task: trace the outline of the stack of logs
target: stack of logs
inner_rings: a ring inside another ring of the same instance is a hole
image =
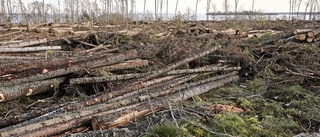
[[[89,73],[96,69],[103,68],[104,70],[113,71],[124,69],[129,69],[148,66],[148,61],[139,59],[137,51],[134,49],[120,52],[115,48],[105,45],[100,45],[90,49],[79,52],[61,51],[62,46],[35,46],[47,43],[47,39],[40,39],[35,41],[20,42],[11,44],[3,44],[0,47],[1,56],[0,79],[0,103],[24,97],[38,94],[59,89],[62,86],[70,86],[79,84],[102,83],[110,81],[122,81],[118,86],[107,88],[103,91],[91,96],[86,99],[32,111],[24,114],[3,118],[0,121],[0,136],[43,136],[56,135],[91,122],[93,130],[106,129],[125,124],[129,121],[155,111],[165,108],[170,108],[172,103],[187,99],[194,96],[199,95],[226,84],[238,80],[237,72],[241,68],[218,64],[214,64],[193,69],[176,69],[190,62],[203,57],[222,47],[220,46],[215,46],[203,51],[196,53],[190,57],[186,58],[161,69],[143,73],[125,74],[102,76],[73,78],[71,74],[78,74]],[[37,54],[45,54],[45,58],[37,58]],[[54,54],[64,54],[57,58]],[[191,81],[196,78],[201,80],[195,81]]]
[[[311,43],[309,44],[313,47],[319,47],[320,43],[320,28],[316,29],[298,29],[294,31],[294,38],[299,41],[304,42]]]

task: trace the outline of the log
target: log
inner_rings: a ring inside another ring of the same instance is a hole
[[[37,60],[46,59],[44,57],[30,56],[0,56],[0,60]],[[1,75],[1,70],[0,73]]]
[[[306,40],[306,42],[310,43],[314,41],[315,38],[313,37],[308,37]]]
[[[314,37],[320,33],[320,28],[313,30],[307,33],[307,36],[310,37]]]
[[[220,47],[221,49],[221,45],[217,45],[219,46],[216,46],[212,48],[205,51],[203,51],[199,53],[197,53],[191,57],[187,58],[184,59],[178,62],[174,63],[163,69],[161,69],[157,71],[154,72],[154,73],[147,76],[143,78],[137,80],[140,81],[146,81],[153,78],[158,76],[171,70],[177,68],[182,65],[183,65],[192,61],[200,58],[205,56],[206,55],[207,55],[212,52],[219,49]]]
[[[8,41],[0,42],[0,45],[10,44],[14,44],[24,42],[21,40],[15,40],[11,41],[12,40]]]
[[[297,29],[292,33],[295,34],[307,33],[314,30],[315,29],[313,29]]]
[[[148,66],[148,60],[143,60],[137,59],[135,60],[131,60],[125,61],[120,63],[107,66],[105,66],[97,68],[98,69],[100,69],[106,71],[124,70],[127,69],[133,69],[135,68]]]
[[[136,54],[138,54],[136,50],[131,50],[124,53],[112,56],[111,55],[107,55],[97,59],[75,62],[69,61],[71,62],[67,62],[66,66],[57,66],[49,68],[44,68],[35,70],[36,74],[24,77],[14,77],[11,79],[0,79],[1,83],[0,82],[0,86],[10,86],[23,83],[37,81],[51,78],[64,75],[75,72],[79,72],[84,71],[85,68],[90,69],[113,64],[117,63],[121,61],[132,59],[136,58],[138,55]]]
[[[13,86],[9,87],[0,87],[0,102],[8,101],[26,96],[30,96],[42,93],[47,92],[51,90],[56,89],[58,88],[59,84],[66,80],[66,78],[62,77],[60,78],[58,78],[40,81],[27,83]]]
[[[21,31],[15,31],[17,32],[13,32],[5,34],[0,35],[0,38],[5,37],[12,35],[18,35],[18,34],[23,32]]]
[[[43,46],[39,47],[31,47],[15,48],[2,48],[1,46],[0,51],[0,53],[10,53],[25,52],[36,52],[40,51],[53,50],[61,50],[61,46]]]
[[[48,136],[56,134],[84,124],[91,120],[91,118],[95,116],[99,116],[108,114],[110,115],[126,110],[126,111],[130,110],[132,111],[137,110],[137,111],[141,110],[157,108],[161,107],[165,107],[169,105],[168,103],[174,103],[183,100],[185,100],[191,97],[205,93],[209,91],[214,88],[220,87],[230,82],[238,80],[240,78],[237,76],[232,76],[223,79],[208,83],[203,84],[177,93],[175,93],[169,96],[161,97],[154,99],[151,101],[145,101],[140,103],[136,103],[128,106],[122,107],[115,107],[111,105],[113,109],[109,110],[105,110],[109,105],[102,105],[101,108],[102,109],[90,108],[83,110],[70,113],[64,113],[56,117],[42,121],[38,123],[27,124],[27,125],[20,127],[15,126],[3,129],[0,129],[0,136],[12,136],[24,134],[22,135],[26,136]]]
[[[304,32],[303,34],[295,34],[294,37],[295,35],[295,39],[302,41],[306,40],[307,36]]]
[[[44,44],[48,42],[46,38],[41,39],[36,40],[21,42],[22,43],[10,44],[2,46],[0,46],[0,48],[18,48],[31,46],[35,45]]]
[[[312,45],[312,47],[320,47],[320,41],[316,41],[318,42],[314,42],[310,45]]]

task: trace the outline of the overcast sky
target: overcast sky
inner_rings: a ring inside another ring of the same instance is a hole
[[[288,12],[289,10],[289,0],[255,0],[255,4],[254,8],[259,11],[266,12]],[[196,1],[197,0],[179,0],[178,9],[182,14],[185,13],[187,8],[190,7],[194,12]],[[251,9],[252,0],[239,0],[238,9],[238,11],[248,10],[252,10]],[[198,14],[205,14],[206,12],[206,1],[208,0],[198,0],[200,1],[198,7]],[[223,4],[223,0],[212,0],[212,4],[215,4],[218,11],[223,11],[223,7],[222,9]],[[168,0],[169,6],[169,13],[174,13],[175,11],[175,6],[176,0]],[[137,12],[142,12],[143,10],[143,4],[144,0],[136,0],[137,9]],[[147,0],[147,5],[146,10],[153,11],[154,11],[154,0]],[[58,1],[59,0],[45,0],[45,3],[51,3],[57,5]],[[234,2],[233,0],[229,0],[230,4],[230,11],[234,11]],[[303,10],[305,6],[305,1],[307,1],[308,0],[303,0],[302,4],[301,5],[300,11],[304,11]],[[35,1],[36,0],[23,0],[23,2],[28,3]],[[163,7],[163,11],[165,12],[165,7]],[[211,7],[210,11],[214,10]],[[61,0],[62,4],[64,0]],[[101,0],[97,0],[98,3]],[[92,2],[95,0],[91,0]],[[163,1],[166,2],[166,0]]]

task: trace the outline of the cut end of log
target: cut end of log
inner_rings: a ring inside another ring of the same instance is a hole
[[[0,102],[7,100],[6,99],[3,93],[0,93]]]
[[[33,94],[33,89],[29,88],[27,93],[26,96],[29,96]]]
[[[42,74],[44,74],[50,71],[47,69],[43,69],[42,72]]]

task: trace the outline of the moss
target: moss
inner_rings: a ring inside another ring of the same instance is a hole
[[[177,137],[182,136],[181,130],[180,132],[179,129],[172,125],[160,125],[155,127],[150,131],[150,132],[143,136],[146,137]]]
[[[204,137],[209,137],[210,135],[211,134],[207,132],[200,127],[206,127],[207,129],[207,126],[202,123],[201,123],[196,120],[191,120],[190,122],[194,123],[193,124],[187,123],[183,124],[181,127],[183,130],[183,136],[189,136]]]
[[[263,84],[260,79],[255,79],[247,81],[247,87],[248,91],[252,94],[261,94],[264,90]]]
[[[252,103],[248,100],[244,98],[239,98],[238,102],[237,102],[241,108],[245,110],[245,112],[250,113],[252,112],[254,108],[254,104]]]
[[[274,135],[275,136],[293,136],[298,129],[299,125],[294,121],[292,119],[286,118],[278,118],[271,116],[267,116],[269,117],[265,117],[262,122],[263,124],[263,128],[269,131],[269,133]]]
[[[240,116],[234,113],[227,113],[223,114],[218,114],[214,117],[212,121],[213,125],[213,130],[214,128],[215,132],[222,133],[227,133],[231,135],[251,136],[265,136],[267,135],[267,131],[266,131],[260,127],[261,124],[257,118],[248,116]]]

